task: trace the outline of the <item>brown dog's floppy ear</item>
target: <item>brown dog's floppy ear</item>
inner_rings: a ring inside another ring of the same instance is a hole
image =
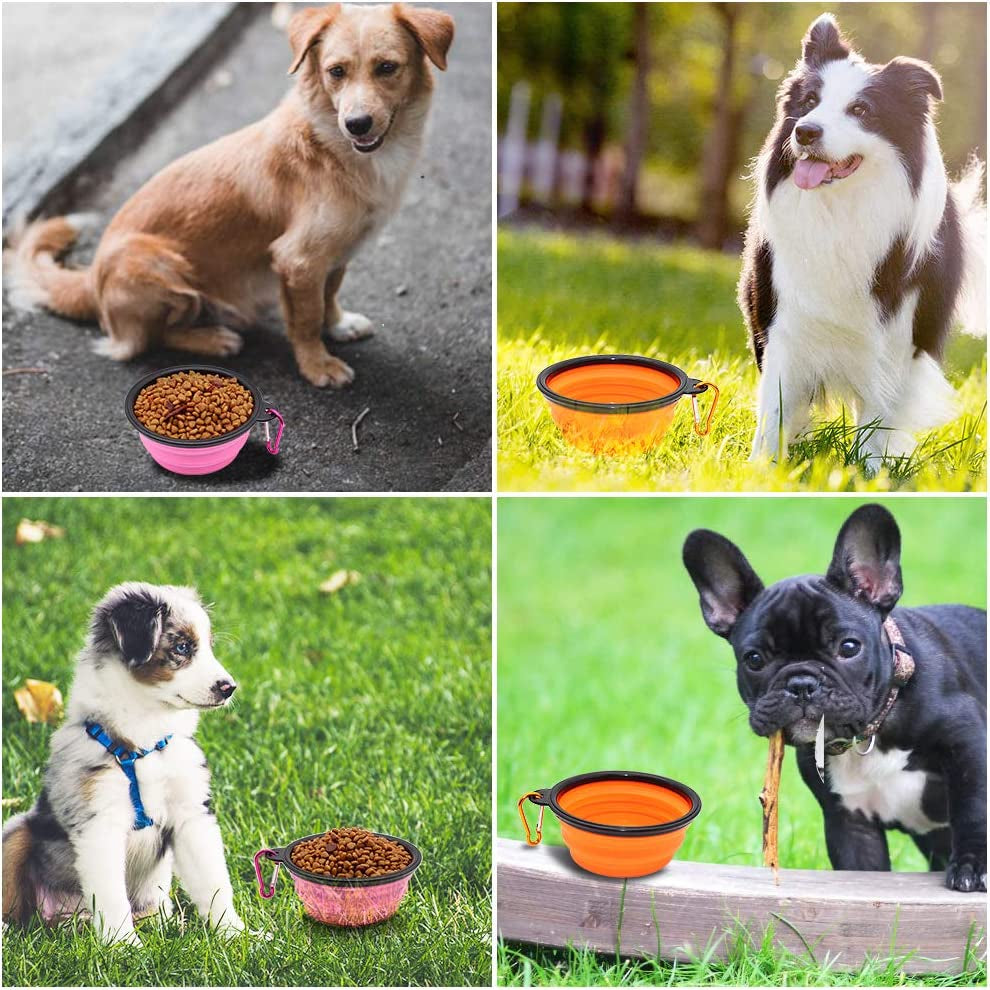
[[[416,7],[402,3],[395,3],[392,8],[396,20],[411,33],[432,63],[441,70],[445,70],[447,66],[446,56],[454,37],[454,21],[449,15],[429,8]]]
[[[340,11],[341,3],[335,3],[326,7],[318,8],[307,8],[297,13],[291,18],[287,30],[289,41],[293,56],[293,61],[288,71],[289,76],[294,74],[299,68],[310,49],[319,39],[321,33],[334,19]]]

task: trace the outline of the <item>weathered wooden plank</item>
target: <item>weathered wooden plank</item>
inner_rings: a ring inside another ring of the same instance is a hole
[[[628,881],[622,914],[620,954],[631,956],[658,955],[668,960],[700,956],[711,945],[717,958],[724,958],[728,947],[727,930],[735,934],[741,924],[757,942],[772,922],[776,942],[798,956],[811,951],[819,964],[827,958],[840,967],[858,967],[869,957],[906,956],[901,968],[910,973],[961,971],[968,939],[976,956],[986,957],[987,894],[963,894],[945,889],[941,873],[881,873],[781,870],[777,887],[770,869],[675,861],[655,876]],[[505,939],[561,947],[571,944],[611,953],[616,951],[623,882],[589,874],[574,865],[564,847],[528,847],[522,842],[497,840],[497,915],[499,935]]]

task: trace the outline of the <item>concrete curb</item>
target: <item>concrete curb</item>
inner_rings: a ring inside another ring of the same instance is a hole
[[[156,125],[164,113],[180,100],[253,18],[269,9],[269,3],[183,3],[164,13],[143,42],[127,51],[100,81],[94,95],[58,114],[27,154],[18,155],[3,165],[3,231],[5,236],[13,223],[45,213],[69,211],[81,181],[94,182],[108,172],[124,149],[137,143]]]

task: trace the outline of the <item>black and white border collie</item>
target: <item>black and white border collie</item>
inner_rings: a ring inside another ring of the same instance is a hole
[[[205,755],[193,739],[200,711],[226,706],[237,685],[213,654],[210,619],[194,588],[128,583],[113,588],[94,609],[87,641],[79,656],[64,723],[54,734],[42,792],[32,809],[9,820],[3,830],[3,920],[26,925],[36,913],[46,924],[89,913],[103,941],[140,945],[133,918],[151,914],[167,916],[172,912],[171,887],[173,868],[201,915],[222,933],[232,934],[245,928],[235,910],[220,831],[210,808],[210,777]],[[131,764],[137,778],[137,801],[125,768],[129,753],[150,751]]]
[[[927,63],[899,56],[885,65],[868,64],[844,39],[833,16],[825,13],[812,24],[804,39],[802,57],[779,89],[776,120],[755,166],[757,189],[747,234],[739,296],[761,375],[752,459],[779,456],[779,448],[807,429],[811,403],[829,393],[853,407],[862,430],[861,441],[869,468],[876,469],[883,458],[909,455],[915,447],[914,434],[953,418],[956,398],[939,365],[952,324],[960,320],[973,335],[985,335],[985,209],[981,201],[982,165],[974,161],[958,184],[948,182],[933,119],[933,102],[943,98],[939,77]]]

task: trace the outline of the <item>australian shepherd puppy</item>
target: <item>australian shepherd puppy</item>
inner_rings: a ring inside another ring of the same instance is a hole
[[[210,807],[210,777],[206,759],[193,738],[201,711],[226,706],[237,685],[213,655],[210,619],[194,589],[127,582],[112,589],[94,609],[87,641],[79,656],[64,723],[54,734],[42,792],[32,809],[9,820],[3,830],[3,921],[26,924],[36,912],[48,924],[78,913],[90,914],[103,940],[140,944],[133,918],[147,914],[171,914],[170,891],[173,869],[202,916],[224,933],[244,930],[235,910],[220,831]]]
[[[756,194],[747,236],[739,297],[761,373],[752,457],[777,456],[779,447],[806,429],[812,400],[825,394],[835,395],[855,409],[868,464],[875,469],[883,458],[909,455],[915,446],[914,433],[947,422],[954,414],[954,394],[939,365],[950,329],[959,320],[971,334],[985,334],[985,214],[981,194],[982,166],[974,161],[959,184],[948,182],[933,121],[933,104],[942,98],[940,79],[929,64],[901,56],[883,65],[869,64],[844,40],[832,15],[823,14],[804,37],[802,57],[779,89],[776,120],[755,166]]]

